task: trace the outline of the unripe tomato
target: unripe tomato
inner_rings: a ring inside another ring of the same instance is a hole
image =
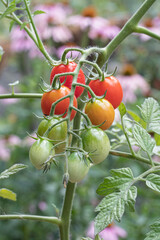
[[[84,178],[87,174],[89,170],[90,166],[90,162],[86,157],[85,162],[82,155],[82,153],[78,152],[73,152],[68,158],[68,169],[69,177],[69,181],[73,183],[78,182],[79,182],[84,179]]]
[[[117,108],[120,104],[122,100],[123,96],[123,90],[121,85],[118,79],[113,76],[112,76],[104,78],[104,81],[100,81],[99,79],[95,80],[92,80],[89,84],[90,87],[97,96],[101,96],[105,94],[106,90],[107,92],[105,98],[107,100],[112,104],[114,108]],[[88,91],[89,98],[91,96]]]
[[[51,110],[52,104],[62,97],[66,96],[70,93],[70,89],[64,86],[63,85],[60,89],[49,91],[51,92],[45,92],[42,97],[41,102],[41,108],[44,115],[49,115]],[[56,105],[54,113],[55,115],[59,115],[63,114],[65,115],[62,117],[66,117],[67,113],[65,114],[64,114],[65,112],[66,111],[68,112],[69,104],[70,100],[69,97],[65,99],[64,99],[61,101]],[[75,117],[76,111],[72,109],[70,119],[71,120]],[[73,106],[76,107],[77,107],[77,101],[75,95],[74,97]]]
[[[54,151],[52,143],[46,140],[39,139],[34,142],[29,151],[29,157],[31,162],[34,166],[36,168],[39,170],[43,168],[44,167],[43,165],[47,160],[49,156],[53,157],[55,155],[55,151]]]
[[[49,139],[54,140],[53,143],[54,144],[56,144],[66,140],[67,134],[67,123],[68,122],[64,121],[52,128],[47,136]],[[47,129],[56,123],[60,121],[60,118],[52,118],[51,120],[47,120],[47,119],[42,120],[38,127],[37,133],[39,134],[37,135],[43,136]],[[67,144],[63,143],[58,145],[55,147],[55,153],[60,153],[64,151],[66,145]]]
[[[77,65],[75,62],[69,62],[67,65],[61,64],[57,66],[53,67],[52,72],[51,70],[50,80],[50,84],[52,84],[53,79],[56,74],[72,72],[76,69]],[[60,81],[62,84],[65,80],[64,86],[69,87],[67,88],[71,89],[73,78],[73,76],[69,75],[68,76],[64,76],[60,77]],[[77,80],[78,83],[85,84],[85,76],[82,70],[83,69],[80,69]],[[76,86],[75,91],[75,95],[77,99],[83,92],[84,90],[84,88],[80,86]]]
[[[115,114],[114,108],[113,107],[111,103],[105,99],[97,99],[93,102],[88,102],[86,105],[85,109],[85,113],[87,114],[93,125],[98,125],[103,124],[99,127],[104,130],[105,130],[109,128],[112,124],[114,120]]]
[[[82,138],[83,149],[88,152],[89,152],[89,155],[94,164],[97,164],[105,160],[109,153],[110,149],[110,143],[109,139],[107,135],[104,131],[99,128],[90,128],[83,131],[81,136]]]

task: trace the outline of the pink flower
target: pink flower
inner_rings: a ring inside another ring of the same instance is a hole
[[[0,160],[4,161],[8,161],[10,157],[10,150],[6,145],[6,140],[4,139],[0,139],[0,144],[1,148],[0,153]]]
[[[151,31],[152,32],[158,35],[160,35],[160,17],[156,17],[152,19],[151,18],[145,19],[143,23],[142,22],[142,27],[144,27]],[[143,41],[147,41],[147,40],[151,39],[151,37],[145,34],[141,34],[139,35],[141,40]]]
[[[120,238],[118,237],[125,238],[127,237],[127,232],[123,229],[122,228],[117,226],[113,223],[111,224],[102,231],[99,234],[99,236],[105,240],[117,240]],[[91,222],[91,223],[87,231],[86,235],[91,238],[94,239],[94,222]]]
[[[27,34],[23,28],[21,31],[19,26],[16,26],[12,29],[11,34],[11,51],[16,52],[29,51],[31,47],[32,49],[34,45],[34,43],[33,42]]]
[[[21,140],[18,136],[14,135],[10,135],[8,139],[8,143],[11,145],[17,145],[21,144]]]
[[[131,102],[131,103],[136,101],[137,97],[137,93],[139,92],[144,96],[148,94],[150,90],[150,87],[146,80],[140,75],[138,74],[135,74],[131,75],[118,75],[117,78],[120,82],[122,86],[123,90],[123,102]]]
[[[72,49],[72,46],[69,47],[68,45],[62,45],[62,46],[55,50],[55,52],[58,58],[61,58],[62,54],[63,54],[64,50],[71,47]],[[81,54],[77,51],[71,51],[73,52],[68,52],[66,56],[67,58],[71,58],[72,56],[72,60],[73,59],[79,56]],[[73,46],[74,48],[78,48],[78,46]]]
[[[38,206],[41,211],[42,211],[46,210],[47,206],[46,202],[42,201],[40,202],[39,202]]]
[[[98,19],[98,17],[94,19],[93,20],[90,31],[89,32],[89,36],[91,39],[100,38],[103,40],[111,39],[113,38],[119,33],[120,29],[118,26],[111,24],[110,23],[110,22],[106,20],[107,21],[103,21],[106,19],[103,20],[103,19],[99,17]]]

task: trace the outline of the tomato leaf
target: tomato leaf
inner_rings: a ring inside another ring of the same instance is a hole
[[[110,171],[112,176],[113,177],[106,177],[102,183],[99,186],[97,190],[97,194],[105,196],[118,190],[124,187],[125,186],[129,185],[132,180],[133,180],[133,176],[132,172],[130,168],[123,168],[119,169],[113,169]]]
[[[156,140],[156,145],[159,146],[160,146],[160,134],[155,133],[154,136],[155,142]]]
[[[47,13],[41,10],[36,10],[33,14],[34,16],[37,15]]]
[[[11,3],[13,4],[10,4],[10,6],[6,8],[6,9],[2,15],[1,14],[0,19],[4,18],[5,17],[9,14],[10,14],[15,11],[17,10],[16,4],[15,3]]]
[[[7,169],[0,174],[0,179],[8,178],[9,176],[16,173],[21,170],[22,170],[27,167],[26,165],[22,164],[15,164],[12,166],[8,169]]]
[[[118,108],[121,116],[121,119],[126,113],[126,108],[124,104],[125,103],[121,103]]]
[[[146,234],[146,238],[143,240],[154,240],[152,239],[157,240],[159,240],[160,238],[160,219],[157,220],[157,221],[150,226],[151,230],[151,231]]]
[[[124,188],[119,192],[115,192],[110,194],[103,198],[99,205],[96,207],[96,211],[100,211],[99,212],[95,219],[95,234],[97,234],[107,227],[109,224],[115,220],[120,221],[124,213],[125,209],[125,205],[132,205],[132,208],[135,202],[137,194],[137,189],[135,186],[131,186],[129,189],[128,186]]]
[[[134,138],[139,146],[146,152],[151,156],[152,154],[153,156],[153,149],[155,146],[156,145],[155,140],[151,138],[150,134],[147,133],[147,131],[138,125],[135,125],[133,129],[133,134]]]
[[[150,188],[155,191],[160,192],[160,175],[155,174],[151,173],[153,174],[149,174],[146,178],[146,185]]]
[[[140,123],[143,128],[146,128],[146,124],[144,120],[141,118],[135,113],[133,111],[127,110],[127,112],[136,122]]]
[[[0,197],[1,197],[11,200],[16,201],[16,194],[13,192],[7,189],[3,188],[1,189],[0,190]]]
[[[143,120],[147,123],[147,129],[148,131],[152,131],[158,134],[160,134],[160,107],[158,103],[155,99],[151,98],[147,98],[149,99],[146,99],[139,109],[140,109]]]

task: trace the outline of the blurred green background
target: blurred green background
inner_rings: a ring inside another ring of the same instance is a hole
[[[28,165],[28,168],[12,176],[8,179],[1,180],[1,187],[8,188],[17,193],[17,201],[14,202],[0,198],[0,214],[16,214],[23,213],[28,214],[53,215],[57,214],[54,205],[60,209],[63,201],[64,191],[62,182],[63,170],[63,162],[59,163],[58,167],[52,166],[50,171],[45,174],[34,169],[29,160],[28,153],[32,140],[28,137],[27,132],[33,134],[36,130],[40,120],[36,118],[34,114],[42,116],[40,104],[40,99],[20,99],[17,101],[7,100],[0,100],[0,152],[0,172],[16,163],[22,163]],[[42,38],[47,48],[54,57],[58,59],[63,48],[70,46],[78,46],[82,47],[95,46],[105,46],[115,35],[131,15],[144,2],[141,0],[124,0],[108,1],[104,0],[98,1],[84,0],[78,1],[74,0],[70,1],[48,1],[32,0],[32,9],[36,8],[41,9],[47,6],[51,7],[59,6],[62,10],[62,15],[56,16],[50,12],[53,19],[43,19],[45,27],[48,31],[47,34],[42,28]],[[123,83],[125,87],[125,96],[124,101],[128,108],[137,111],[136,105],[141,104],[145,97],[151,96],[160,101],[160,96],[159,92],[160,86],[160,43],[156,40],[147,38],[133,34],[122,43],[114,53],[109,61],[108,69],[110,73],[117,67],[116,74],[125,79]],[[0,44],[3,48],[5,53],[0,64],[0,93],[6,93],[12,90],[7,84],[18,80],[21,82],[15,87],[17,92],[42,92],[39,86],[41,76],[47,83],[49,79],[51,68],[26,38],[22,31],[16,31],[16,26],[13,27],[11,33],[9,33],[9,21],[3,18],[0,22]],[[77,189],[73,207],[72,220],[72,239],[77,240],[84,236],[90,222],[94,220],[95,214],[94,209],[101,198],[95,193],[98,186],[102,181],[104,177],[109,175],[109,170],[113,168],[130,167],[137,176],[141,172],[147,167],[137,162],[116,157],[109,156],[106,161],[91,169],[86,179],[79,184]],[[145,186],[141,183],[139,187],[135,213],[126,212],[120,224],[116,223],[127,231],[128,235],[127,240],[131,240],[144,239],[145,234],[148,230],[151,223],[158,217],[159,207],[159,195],[151,191],[147,191]],[[12,220],[10,221],[0,221],[0,240],[45,240],[58,240],[58,232],[56,227],[46,223],[27,221]],[[157,1],[143,18],[141,24],[154,31],[160,31],[159,1]],[[58,32],[58,36],[50,34],[50,29],[55,31],[55,27],[61,27],[65,27],[64,32]],[[106,33],[102,31],[101,25],[104,19],[108,21],[106,29]],[[82,17],[82,22],[76,22],[76,18],[70,18],[78,15]],[[41,24],[41,14],[36,23],[39,28]],[[141,83],[137,83],[137,75],[143,79]],[[133,98],[128,98],[128,93],[133,93]],[[3,9],[2,3],[0,4],[1,12]]]

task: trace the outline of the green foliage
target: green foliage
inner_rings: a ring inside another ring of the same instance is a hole
[[[0,197],[1,197],[14,201],[16,201],[16,194],[13,192],[7,189],[3,188],[1,189],[0,190]]]
[[[152,173],[153,174],[149,174],[146,178],[146,185],[153,190],[159,192],[160,194],[160,176],[156,174]]]
[[[157,221],[150,226],[151,230],[148,234],[147,232],[147,238],[146,236],[145,240],[159,240],[160,238],[160,219],[157,220]]]
[[[151,132],[153,131],[154,132],[158,134],[160,134],[160,107],[158,103],[155,99],[151,98],[147,98],[149,99],[146,99],[139,109],[140,109],[141,114],[143,119],[147,124],[147,125],[146,129]]]
[[[12,166],[8,169],[7,169],[0,174],[0,179],[8,178],[9,176],[16,173],[21,170],[22,170],[27,167],[26,165],[22,164],[15,164]]]
[[[146,130],[141,127],[142,126],[135,125],[133,129],[133,135],[135,140],[138,145],[139,146],[146,152],[151,156],[153,155],[153,150],[156,144],[154,139],[152,139],[150,134],[148,134]]]
[[[134,206],[137,194],[137,188],[131,185],[135,182],[134,181],[133,174],[130,168],[124,168],[120,169],[115,169],[111,170],[111,173],[113,177],[109,177],[105,178],[103,183],[98,187],[97,192],[103,195],[107,195],[102,200],[98,206],[97,206],[95,210],[99,212],[95,219],[95,225],[96,233],[100,232],[105,228],[112,222],[115,220],[120,221],[124,213],[125,209],[125,205],[129,206],[131,210],[134,210]]]

